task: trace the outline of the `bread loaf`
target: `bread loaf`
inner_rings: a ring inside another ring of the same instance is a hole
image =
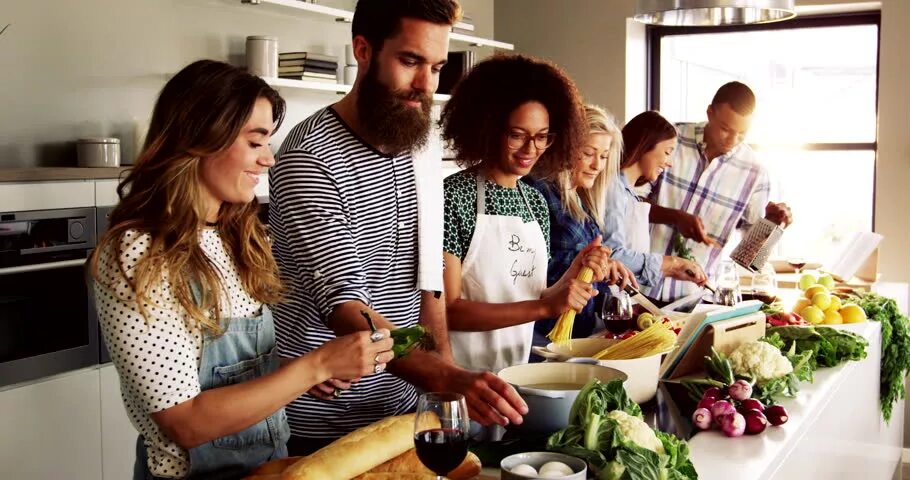
[[[429,475],[436,475],[432,471],[425,467],[419,459],[415,449],[412,448],[404,453],[382,464],[375,467],[367,472],[356,477],[352,480],[366,480],[371,477],[366,476],[377,473],[406,473],[408,472]],[[480,473],[481,467],[480,461],[474,454],[469,452],[463,462],[454,470],[445,476],[450,480],[464,480],[472,478]]]
[[[413,448],[416,414],[390,417],[354,431],[287,468],[282,475],[282,480],[349,480]],[[439,419],[428,415],[423,415],[421,429],[440,428]]]
[[[295,456],[297,457],[288,457],[271,461],[263,464],[258,467],[251,472],[252,475],[260,475],[279,474],[284,472],[289,467],[304,457]]]

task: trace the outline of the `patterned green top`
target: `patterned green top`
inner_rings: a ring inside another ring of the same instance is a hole
[[[477,194],[476,175],[473,170],[466,170],[451,175],[444,180],[444,251],[457,256],[463,261],[471,242],[476,224],[476,210]],[[485,213],[491,215],[500,215],[519,216],[526,222],[539,221],[549,253],[550,220],[546,200],[538,190],[519,180],[517,188],[508,188],[486,179]],[[530,213],[520,193],[523,193],[531,207]]]

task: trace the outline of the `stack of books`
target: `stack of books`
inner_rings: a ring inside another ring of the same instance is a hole
[[[281,78],[329,83],[337,83],[337,74],[338,62],[336,57],[328,55],[309,52],[287,52],[279,54],[278,76]]]

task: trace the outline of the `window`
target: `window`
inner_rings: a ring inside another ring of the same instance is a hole
[[[706,121],[706,109],[718,87],[731,80],[743,81],[756,92],[757,106],[746,141],[756,150],[760,160],[768,169],[772,182],[772,200],[787,202],[794,211],[795,223],[784,234],[776,252],[780,257],[797,256],[824,262],[835,256],[855,232],[873,230],[879,31],[879,14],[800,19],[775,24],[714,28],[651,27],[649,35],[651,59],[651,106],[675,123]]]

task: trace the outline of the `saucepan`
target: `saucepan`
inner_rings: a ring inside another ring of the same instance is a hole
[[[551,433],[566,427],[568,423],[570,409],[581,389],[591,380],[596,378],[604,383],[618,379],[624,382],[628,381],[628,376],[617,369],[594,364],[567,363],[535,363],[511,366],[499,371],[498,376],[512,385],[527,403],[529,410],[522,424],[512,427],[524,433]]]

